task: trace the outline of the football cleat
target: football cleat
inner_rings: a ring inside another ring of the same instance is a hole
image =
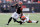
[[[35,22],[38,23],[40,21]]]

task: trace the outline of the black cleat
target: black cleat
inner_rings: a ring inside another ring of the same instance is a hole
[[[10,24],[5,24],[8,25]]]
[[[22,25],[22,23],[19,24]]]
[[[35,22],[38,23],[40,21]]]
[[[22,22],[20,22],[20,25],[22,25]]]

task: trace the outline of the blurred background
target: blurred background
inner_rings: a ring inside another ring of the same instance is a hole
[[[40,13],[40,0],[0,0],[0,13],[12,13],[16,11],[15,8],[10,7],[17,2],[20,1],[24,2],[23,3],[22,8],[23,6],[23,12],[26,13]]]

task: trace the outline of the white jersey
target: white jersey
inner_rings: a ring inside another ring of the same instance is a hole
[[[29,17],[25,17],[27,18],[24,20],[20,20],[23,22],[29,21]]]

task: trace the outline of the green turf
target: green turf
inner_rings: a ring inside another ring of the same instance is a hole
[[[0,12],[0,27],[40,27],[40,13],[30,13],[30,19],[33,20],[39,20],[39,23],[38,24],[34,23],[25,23],[21,25],[15,22],[14,24],[13,20],[11,21],[9,25],[4,25],[7,24],[8,20],[12,14],[7,14],[9,13],[5,14],[7,13],[3,14],[5,13],[1,14]],[[24,14],[27,16],[28,13]],[[18,20],[20,20],[19,18]]]

